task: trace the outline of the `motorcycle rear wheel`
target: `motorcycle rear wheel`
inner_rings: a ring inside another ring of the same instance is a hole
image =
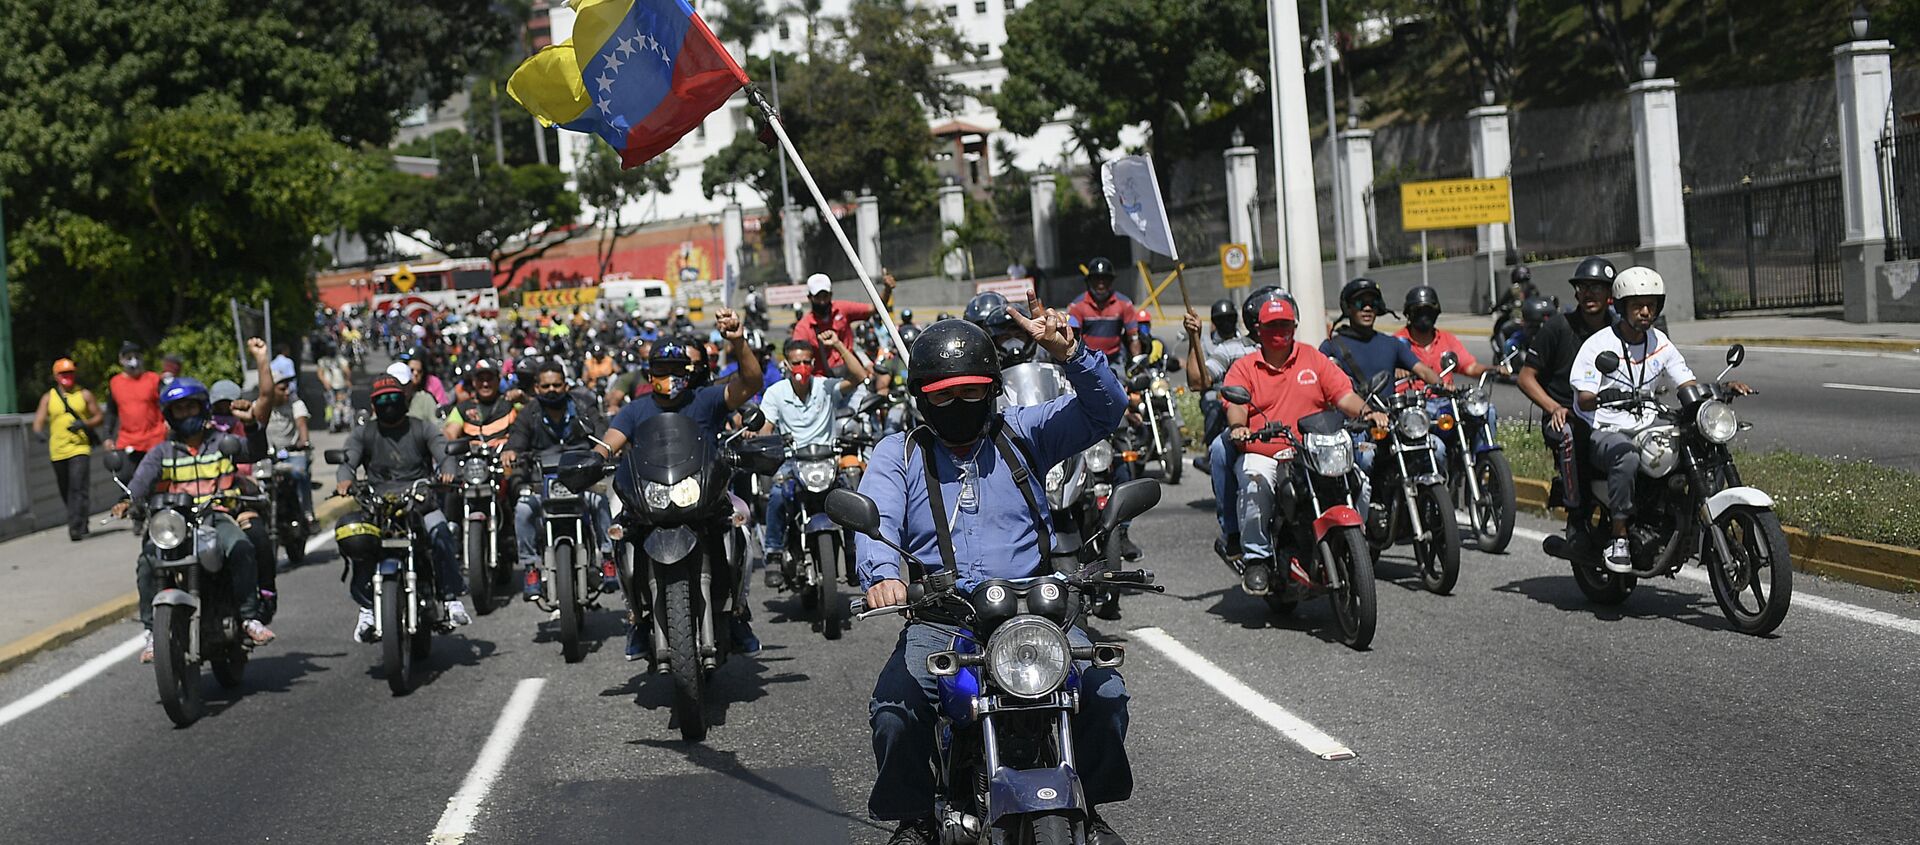
[[[487,615],[493,610],[492,579],[490,571],[492,548],[487,523],[468,520],[466,524],[465,558],[466,576],[474,612],[480,615]]]
[[[1782,622],[1790,606],[1792,594],[1792,566],[1787,542],[1776,515],[1768,509],[1740,505],[1728,507],[1715,524],[1724,534],[1735,558],[1730,569],[1726,562],[1720,561],[1712,543],[1703,544],[1701,559],[1707,569],[1715,598],[1731,625],[1741,633],[1758,636],[1770,633]]]
[[[192,633],[191,626],[196,623],[192,610],[186,606],[163,604],[154,608],[153,623],[154,668],[162,707],[177,727],[187,727],[206,714],[206,706],[201,692],[199,665],[188,660],[186,654]]]
[[[290,528],[282,533],[281,539],[288,569],[292,569],[304,565],[306,554],[306,545],[309,538],[307,528]]]
[[[704,710],[706,677],[702,667],[696,635],[697,626],[693,604],[691,582],[682,574],[663,584],[663,626],[667,638],[668,664],[675,684],[673,713],[683,740],[687,742],[699,742],[705,739],[708,727]]]
[[[1420,486],[1415,497],[1420,507],[1420,521],[1432,538],[1426,541],[1415,540],[1415,554],[1422,584],[1428,591],[1442,595],[1449,594],[1457,583],[1460,570],[1460,531],[1453,504],[1445,486],[1437,483]]]
[[[414,689],[414,636],[405,631],[405,602],[412,598],[403,591],[399,578],[387,578],[381,584],[381,636],[383,665],[390,690],[394,696],[405,696]]]
[[[1173,417],[1163,417],[1158,422],[1163,450],[1161,455],[1165,482],[1170,485],[1179,485],[1185,462],[1184,454],[1185,450],[1178,419]]]
[[[1615,574],[1597,565],[1576,560],[1570,563],[1577,586],[1590,602],[1605,605],[1619,605],[1629,597],[1637,582],[1635,576]]]
[[[245,669],[249,659],[248,653],[244,648],[234,647],[228,651],[228,656],[210,660],[211,669],[216,680],[223,689],[235,689],[243,683]]]
[[[811,550],[819,567],[819,578],[810,589],[816,593],[815,603],[819,610],[822,633],[828,641],[841,639],[849,605],[839,594],[839,564],[841,556],[838,532],[816,532],[810,539]]]
[[[555,591],[555,601],[559,616],[559,631],[563,660],[567,663],[576,663],[583,659],[584,651],[581,635],[583,612],[578,600],[577,568],[579,548],[570,541],[562,541],[555,544],[550,551]]]
[[[1344,586],[1328,593],[1333,610],[1338,638],[1342,643],[1356,650],[1367,650],[1374,636],[1377,623],[1376,585],[1372,556],[1363,532],[1358,527],[1344,527],[1330,534],[1318,544],[1316,553],[1321,556],[1322,565],[1338,572]]]

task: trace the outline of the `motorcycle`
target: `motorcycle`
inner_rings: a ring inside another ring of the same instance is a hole
[[[1101,668],[1119,668],[1124,662],[1124,644],[1108,642],[1074,646],[1068,636],[1084,616],[1087,596],[1098,590],[1116,588],[1162,592],[1150,571],[1120,572],[1117,550],[1107,541],[1120,523],[1143,514],[1160,500],[1159,482],[1141,478],[1115,490],[1088,547],[1105,548],[1103,569],[1092,565],[1073,574],[987,580],[969,591],[958,588],[951,570],[935,573],[908,585],[908,604],[862,612],[859,619],[898,613],[953,635],[953,649],[928,655],[927,667],[939,685],[939,722],[936,731],[936,821],[942,843],[1085,843],[1088,803],[1077,775],[1072,723],[1081,696],[1082,663]],[[846,489],[829,492],[825,507],[835,522],[889,546],[920,572],[926,565],[879,533],[878,508],[871,499]]]
[[[1446,473],[1453,502],[1465,509],[1468,516],[1467,528],[1481,552],[1500,553],[1510,544],[1516,513],[1515,487],[1510,467],[1488,421],[1492,404],[1486,381],[1495,371],[1490,369],[1476,383],[1434,400],[1442,408],[1434,424],[1448,444]],[[1452,368],[1458,359],[1450,352],[1442,356],[1442,366]]]
[[[1390,416],[1390,428],[1372,428],[1369,435],[1377,447],[1372,475],[1372,500],[1366,528],[1367,539],[1375,554],[1401,542],[1411,541],[1422,587],[1443,596],[1453,589],[1459,577],[1461,539],[1455,510],[1443,466],[1438,464],[1430,438],[1436,423],[1427,410],[1426,391],[1408,389],[1393,394],[1385,390],[1391,374],[1380,373],[1369,387],[1368,403]],[[1444,365],[1441,376],[1451,374],[1453,365]]]
[[[840,640],[847,618],[847,601],[838,593],[846,571],[852,569],[851,548],[842,530],[830,520],[824,510],[824,500],[831,490],[842,488],[838,447],[814,444],[790,452],[794,467],[794,494],[790,503],[786,536],[784,589],[798,592],[803,610],[818,614],[817,625],[827,640]]]
[[[382,645],[382,663],[389,688],[395,696],[408,695],[418,683],[418,662],[430,656],[432,634],[450,632],[454,627],[434,581],[434,571],[420,514],[430,507],[433,487],[429,479],[419,479],[405,489],[382,494],[364,480],[355,480],[348,491],[365,517],[366,532],[379,535],[380,558],[375,566],[371,583],[375,637]],[[345,450],[326,450],[328,464],[337,465],[345,462]],[[350,529],[344,524],[336,528],[336,533]]]
[[[1744,346],[1735,343],[1728,351],[1725,370],[1711,383],[1696,383],[1678,390],[1678,406],[1668,406],[1659,398],[1665,391],[1610,389],[1600,395],[1600,406],[1645,414],[1646,423],[1630,435],[1641,460],[1633,494],[1635,507],[1627,530],[1634,571],[1617,575],[1600,565],[1600,527],[1589,530],[1590,544],[1575,544],[1560,536],[1550,536],[1542,545],[1545,553],[1570,562],[1578,588],[1593,602],[1610,605],[1625,602],[1639,579],[1672,574],[1696,556],[1707,571],[1715,600],[1734,629],[1755,636],[1771,633],[1784,619],[1792,598],[1792,565],[1787,542],[1768,493],[1743,484],[1727,443],[1751,425],[1740,420],[1731,405],[1736,393],[1720,380],[1745,360]],[[1592,481],[1592,495],[1598,503],[1596,526],[1611,526],[1611,517],[1605,508],[1606,482],[1603,476]],[[1595,362],[1602,374],[1611,374],[1621,366],[1617,355],[1606,351]]]
[[[746,513],[728,492],[736,471],[772,475],[784,461],[778,438],[760,438],[743,442],[743,432],[761,429],[765,417],[755,408],[743,412],[744,428],[728,433],[710,451],[695,422],[683,415],[663,412],[638,426],[622,458],[628,471],[614,486],[623,506],[613,539],[633,543],[645,554],[620,555],[631,563],[620,576],[637,624],[651,626],[651,665],[672,675],[675,689],[672,710],[683,740],[702,741],[709,729],[705,709],[708,676],[732,653],[728,621],[743,587]]]
[[[564,662],[577,663],[586,656],[582,637],[586,609],[597,608],[597,598],[603,591],[596,533],[585,493],[606,475],[606,465],[595,452],[575,449],[539,458],[542,514],[540,545],[546,551],[538,568],[544,586],[535,602],[541,610],[556,615]]]
[[[1377,595],[1372,552],[1355,505],[1360,482],[1351,432],[1366,429],[1365,421],[1350,421],[1337,411],[1328,410],[1299,419],[1297,433],[1280,421],[1271,421],[1249,435],[1249,439],[1265,442],[1286,440],[1287,480],[1276,492],[1272,536],[1277,559],[1281,538],[1291,538],[1291,549],[1314,549],[1307,562],[1288,561],[1286,577],[1264,597],[1271,611],[1284,617],[1293,614],[1301,601],[1325,595],[1330,599],[1338,640],[1356,651],[1369,648],[1377,627]],[[1244,406],[1251,398],[1245,387],[1227,386],[1220,389],[1223,401]],[[1237,575],[1243,574],[1240,563],[1230,562]]]
[[[1142,461],[1152,460],[1161,461],[1165,483],[1179,485],[1184,465],[1185,442],[1181,422],[1167,374],[1168,357],[1164,356],[1156,363],[1148,363],[1146,354],[1133,358],[1132,374],[1129,384],[1134,409],[1145,422],[1148,435],[1140,440],[1146,448],[1141,456]]]
[[[152,601],[153,663],[161,703],[170,720],[178,727],[188,727],[207,713],[200,680],[201,665],[208,665],[222,689],[239,687],[253,646],[244,633],[238,599],[223,575],[226,561],[219,544],[213,498],[196,505],[189,494],[163,493],[147,497],[144,531],[158,589]],[[215,446],[230,459],[240,455],[244,447],[238,438],[224,434]],[[105,464],[109,471],[118,472],[125,461],[121,454],[109,451]],[[257,507],[263,504],[258,497],[238,497]]]
[[[275,547],[284,551],[289,569],[304,564],[307,543],[313,528],[307,521],[297,485],[306,481],[294,479],[293,465],[289,460],[290,453],[310,451],[310,445],[274,449],[267,457],[252,464],[253,479],[263,489],[266,526],[269,532],[269,549],[262,550],[260,566],[273,566]]]
[[[476,614],[487,615],[494,609],[494,590],[510,586],[515,556],[511,519],[502,519],[498,503],[503,502],[502,485],[505,474],[499,450],[482,441],[456,441],[446,445],[447,454],[461,459],[458,481],[460,495],[458,513],[464,565],[472,603]]]

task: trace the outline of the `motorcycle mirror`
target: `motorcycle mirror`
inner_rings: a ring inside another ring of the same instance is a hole
[[[1619,355],[1610,351],[1599,353],[1596,359],[1595,366],[1602,374],[1611,374],[1619,368],[1620,362]]]
[[[118,474],[125,465],[126,456],[124,452],[118,449],[114,449],[106,452],[103,456],[103,464],[110,473]]]
[[[829,492],[825,500],[825,509],[830,519],[836,524],[866,536],[878,539],[880,521],[876,503],[866,496],[844,488],[835,488]]]
[[[1739,366],[1744,362],[1745,354],[1744,344],[1735,343],[1728,350],[1726,356],[1726,363],[1729,368],[1734,368]]]
[[[744,428],[750,431],[757,431],[765,425],[766,419],[763,412],[757,404],[751,402],[742,406],[740,411]]]
[[[1446,352],[1441,357],[1440,361],[1444,370],[1450,370],[1457,369],[1458,363],[1458,358],[1456,354],[1452,352]]]
[[[1220,389],[1220,395],[1223,400],[1229,403],[1239,405],[1248,405],[1251,401],[1251,394],[1246,388],[1239,386],[1225,386]]]
[[[1367,392],[1370,396],[1377,396],[1386,392],[1393,380],[1393,373],[1389,370],[1376,373],[1368,379]]]
[[[328,449],[323,452],[323,456],[326,462],[330,465],[340,465],[346,463],[346,454],[344,449]]]
[[[1113,492],[1102,515],[1103,531],[1110,532],[1120,523],[1136,518],[1158,504],[1161,497],[1161,488],[1157,479],[1141,478],[1119,485]]]
[[[445,453],[450,456],[463,456],[469,453],[470,447],[468,441],[455,441],[445,444]]]
[[[238,459],[244,452],[245,444],[239,437],[229,434],[222,434],[217,441],[216,447],[220,453],[230,459]]]

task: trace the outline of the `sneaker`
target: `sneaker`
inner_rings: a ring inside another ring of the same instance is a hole
[[[256,647],[264,646],[275,640],[275,635],[261,620],[255,619],[246,621],[243,626],[244,633],[251,644]]]
[[[938,839],[932,818],[930,817],[900,823],[886,845],[936,845]]]
[[[262,589],[259,593],[259,621],[263,624],[270,624],[277,611],[277,594],[273,591]]]
[[[1094,610],[1094,615],[1104,620],[1116,620],[1122,617],[1119,604],[1119,596],[1117,591],[1105,591]]]
[[[523,599],[530,602],[543,598],[542,583],[538,568],[531,566],[527,566],[523,590]]]
[[[1268,561],[1262,560],[1255,560],[1247,563],[1243,572],[1243,589],[1248,595],[1261,596],[1268,594],[1270,573]]]
[[[154,649],[152,632],[149,630],[144,632],[143,648],[139,656],[139,664],[151,664],[154,659]]]
[[[765,556],[765,569],[763,573],[763,584],[766,588],[778,590],[782,588],[785,582],[784,569],[784,552],[778,551],[768,551]]]
[[[1629,541],[1625,538],[1616,538],[1608,549],[1604,557],[1604,565],[1608,571],[1618,574],[1630,574],[1633,570],[1633,564],[1630,551]]]
[[[375,620],[372,608],[359,608],[359,611],[353,638],[359,642],[369,644],[378,642],[380,638],[376,628]]]
[[[1122,559],[1128,561],[1138,561],[1142,556],[1142,550],[1130,539],[1127,525],[1118,527],[1116,540],[1118,544]]]
[[[1239,536],[1237,534],[1224,537],[1217,537],[1214,541],[1214,551],[1223,561],[1231,564],[1239,562],[1242,557],[1240,546]]]
[[[1210,461],[1204,456],[1197,456],[1192,459],[1191,464],[1196,471],[1209,475],[1211,474],[1211,468]]]
[[[762,644],[754,633],[748,620],[738,616],[733,616],[730,621],[731,635],[736,653],[750,657],[755,657],[760,655],[762,651]]]
[[[620,591],[619,578],[616,565],[612,557],[603,558],[601,569],[602,582],[600,588],[602,592],[611,593],[616,593]]]
[[[1125,841],[1097,812],[1090,809],[1088,814],[1087,833],[1087,845],[1125,845]]]
[[[640,626],[629,620],[626,624],[626,634],[625,659],[630,662],[646,658],[650,649],[651,628]]]
[[[472,623],[472,618],[462,602],[457,599],[448,599],[445,604],[447,615],[450,621],[455,625],[464,626]]]

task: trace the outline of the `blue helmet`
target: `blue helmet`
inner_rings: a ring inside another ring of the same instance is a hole
[[[191,436],[205,430],[212,417],[209,389],[198,379],[183,376],[176,378],[165,386],[160,393],[160,403],[164,417],[169,427],[179,436]],[[177,420],[170,411],[173,404],[184,401],[196,401],[200,403],[200,411],[197,415]]]

